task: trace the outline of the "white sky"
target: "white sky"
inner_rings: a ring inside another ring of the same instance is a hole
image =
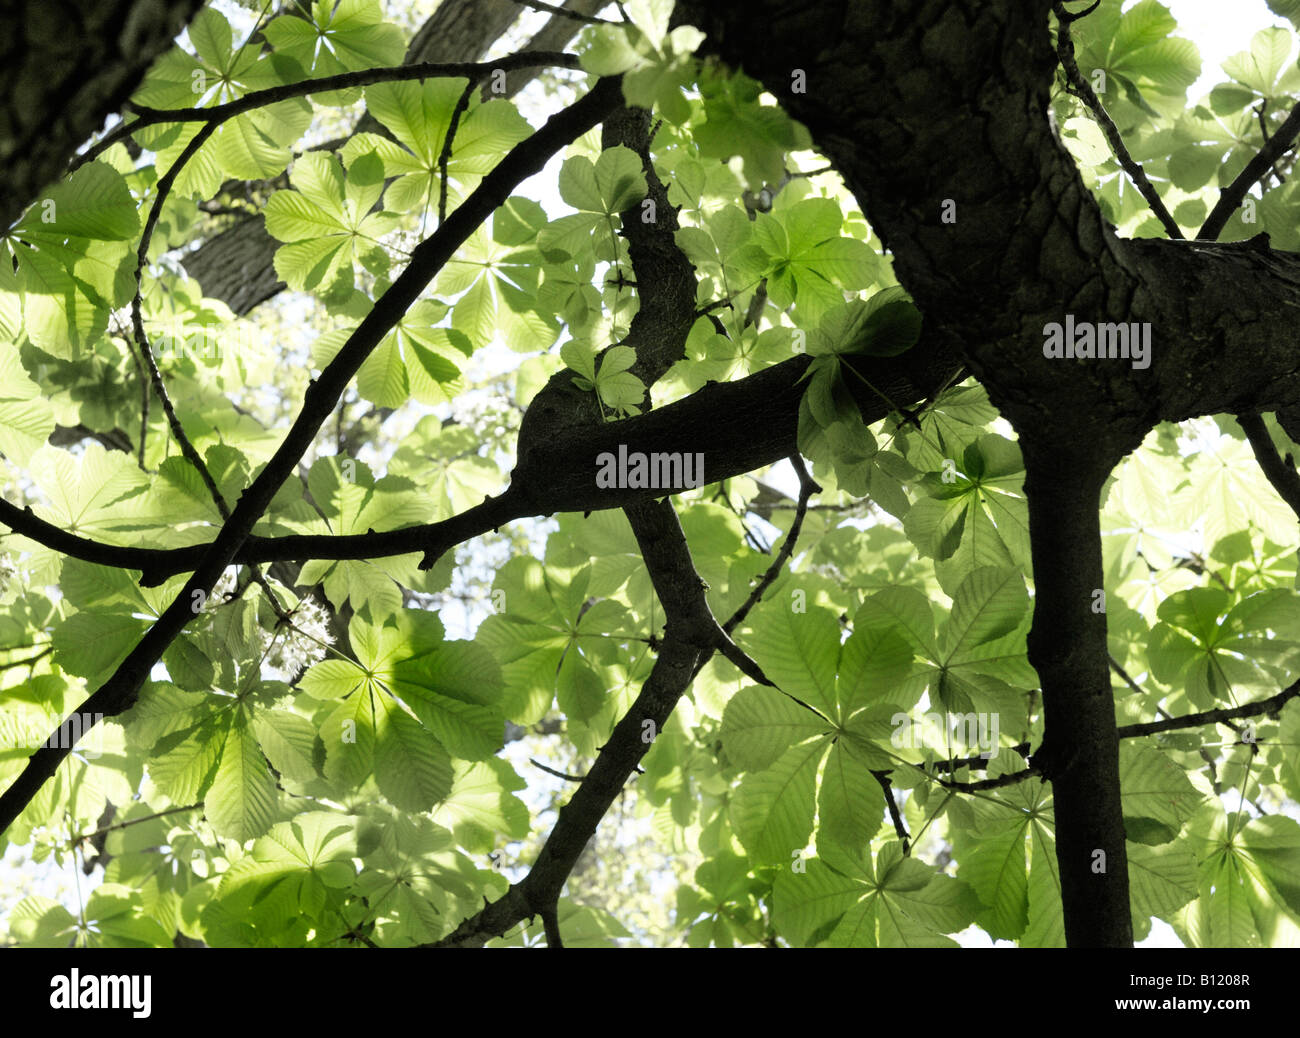
[[[1290,23],[1272,13],[1263,0],[1161,0],[1179,22],[1178,35],[1193,40],[1199,47],[1202,60],[1202,76],[1189,90],[1189,101],[1194,103],[1208,93],[1212,87],[1226,78],[1220,67],[1221,62],[1236,52],[1248,49],[1252,36],[1261,29],[1275,25],[1291,29]]]

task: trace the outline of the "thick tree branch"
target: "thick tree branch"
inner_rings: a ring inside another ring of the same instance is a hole
[[[458,515],[436,523],[357,535],[249,536],[233,561],[243,563],[324,559],[366,559],[424,551],[435,558],[452,547],[518,518],[619,507],[677,492],[671,489],[641,488],[600,489],[595,485],[596,456],[624,445],[629,452],[694,453],[704,445],[704,482],[712,483],[770,465],[797,452],[798,410],[804,387],[799,381],[811,360],[803,354],[735,382],[712,383],[683,400],[631,418],[533,444],[528,461],[516,466],[509,489]],[[207,544],[168,549],[113,545],[74,535],[0,498],[0,522],[16,532],[63,554],[98,564],[140,570],[144,586],[156,586],[177,573],[192,571],[203,557]],[[939,348],[914,350],[895,358],[852,358],[861,374],[896,402],[917,402],[962,369],[948,351]],[[847,383],[866,423],[888,418],[889,407],[854,378]]]
[[[1219,198],[1196,236],[1198,240],[1216,241],[1228,221],[1243,201],[1248,190],[1266,174],[1300,135],[1300,102],[1292,110],[1271,139],[1266,136],[1264,145],[1228,186],[1221,191]]]

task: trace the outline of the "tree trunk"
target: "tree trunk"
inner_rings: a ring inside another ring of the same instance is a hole
[[[62,173],[75,152],[131,94],[154,59],[170,47],[173,39],[201,7],[204,0],[156,0],[147,4],[127,0],[26,0],[6,10],[5,32],[0,41],[0,129],[0,158],[6,173],[0,184],[0,227],[9,228],[29,203]]]

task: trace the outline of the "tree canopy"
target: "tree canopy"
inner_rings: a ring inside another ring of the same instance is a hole
[[[939,947],[978,937],[1030,946],[1129,946],[1162,921],[1188,946],[1300,945],[1300,475],[1300,378],[1292,351],[1300,296],[1300,69],[1293,30],[1264,27],[1199,99],[1200,54],[1159,0],[829,2],[442,0],[425,19],[381,1],[85,3],[83,33],[72,34],[21,4],[0,137],[8,161],[0,305],[0,844],[101,874],[77,913],[39,893],[9,905],[8,941],[29,947],[609,945]],[[1300,30],[1300,3],[1268,5]]]

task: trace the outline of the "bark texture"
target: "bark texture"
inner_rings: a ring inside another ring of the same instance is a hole
[[[1025,457],[1037,593],[1029,652],[1042,680],[1047,732],[1041,757],[1055,786],[1059,862],[1067,939],[1072,946],[1131,944],[1114,711],[1107,676],[1104,615],[1090,611],[1092,590],[1101,587],[1098,492],[1106,475],[1158,422],[1214,413],[1273,410],[1297,401],[1300,364],[1288,347],[1300,298],[1300,256],[1270,251],[1265,240],[1226,244],[1120,239],[1106,222],[1045,117],[1054,68],[1047,0],[836,2],[810,5],[784,0],[708,4],[687,0],[677,16],[705,29],[716,52],[763,83],[836,165],[894,258],[896,274],[921,308],[932,335],[918,350],[947,345],[975,373],[1018,434]],[[1045,326],[1070,316],[1093,323],[1149,323],[1154,357],[1144,370],[1125,360],[1050,359],[1043,354]],[[939,219],[948,201],[956,203],[956,223]],[[1103,872],[1095,850],[1107,852]],[[791,89],[806,76],[806,92]]]
[[[0,159],[6,171],[0,186],[0,226],[9,227],[41,190],[58,178],[76,151],[130,95],[153,60],[171,46],[172,40],[202,5],[203,0],[28,0],[4,6],[4,34],[0,41]]]

